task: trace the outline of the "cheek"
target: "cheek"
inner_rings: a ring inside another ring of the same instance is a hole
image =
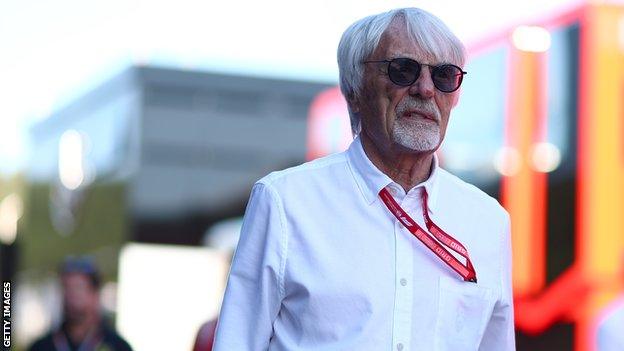
[[[377,123],[382,123],[387,124],[391,116],[394,116],[394,110],[399,99],[394,99],[392,95],[388,94],[382,87],[376,90],[378,93],[372,92],[365,96],[364,96],[366,108],[369,116]]]
[[[440,114],[441,114],[442,122],[440,126],[443,137],[444,136],[447,128],[449,119],[450,119],[450,115],[451,111],[456,104],[458,99],[456,94],[451,95],[443,96],[438,99],[436,99],[436,103],[438,107]]]
[[[437,98],[436,99],[436,104],[438,108],[440,113],[448,118],[448,116],[453,108],[456,104],[457,104],[458,100],[456,93],[451,95],[441,95]]]
[[[387,111],[392,108],[392,106],[396,97],[392,93],[392,92],[386,85],[381,85],[376,89],[377,93],[374,97],[374,101],[377,105],[381,111]]]
[[[405,98],[406,98],[407,94],[400,94],[397,93],[393,94],[389,94],[388,99],[388,106],[387,110],[393,114],[395,114],[397,105]]]
[[[396,118],[396,109],[400,102],[405,98],[409,98],[407,91],[407,89],[399,91],[395,89],[389,89],[386,97],[385,104],[386,102],[385,111],[386,115],[385,116],[389,124],[392,124]]]

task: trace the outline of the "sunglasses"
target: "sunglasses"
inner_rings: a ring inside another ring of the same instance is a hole
[[[391,60],[363,61],[363,63],[387,63],[387,74],[390,80],[395,84],[401,86],[411,86],[419,77],[423,66],[430,66],[431,77],[435,87],[442,92],[449,93],[455,91],[460,87],[463,80],[463,75],[468,74],[459,67],[451,64],[433,65],[423,64],[409,58],[396,58]]]

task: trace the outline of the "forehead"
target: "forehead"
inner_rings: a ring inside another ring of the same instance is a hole
[[[418,42],[416,36],[407,29],[406,25],[399,20],[395,19],[388,27],[380,39],[379,44],[373,54],[374,59],[389,59],[401,57],[405,57],[414,59],[423,63],[433,64],[448,63],[454,63],[449,50],[442,50],[443,45],[433,48],[429,47]]]
[[[64,286],[69,286],[73,287],[76,286],[91,285],[90,280],[88,276],[86,274],[74,272],[70,272],[72,273],[65,273],[62,275],[62,279],[61,279]]]

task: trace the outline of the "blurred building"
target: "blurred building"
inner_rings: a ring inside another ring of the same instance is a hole
[[[213,317],[218,308],[227,259],[214,259],[216,254],[182,246],[178,249],[161,245],[149,249],[161,253],[161,261],[149,261],[149,252],[135,257],[139,246],[125,246],[130,242],[166,244],[201,245],[208,229],[219,220],[242,215],[253,183],[270,172],[303,162],[306,154],[306,126],[309,105],[315,96],[330,85],[303,81],[271,79],[152,67],[130,67],[71,102],[32,128],[32,155],[26,171],[24,209],[15,244],[9,248],[20,264],[11,263],[22,288],[19,297],[23,308],[18,311],[18,342],[26,343],[59,319],[58,304],[52,303],[56,291],[51,287],[56,266],[66,254],[89,254],[95,257],[106,280],[120,281],[118,322],[131,343],[142,346],[152,338],[140,336],[169,324],[160,322],[147,332],[141,318],[156,311],[149,304],[151,300],[139,297],[148,295],[165,300],[168,283],[185,289],[175,296],[182,297],[189,306],[178,304],[186,318],[172,337],[183,344],[192,341],[196,330],[203,321]],[[116,307],[116,284],[107,289],[105,305],[113,313]],[[129,275],[138,269],[138,278],[126,279]],[[199,265],[189,263],[193,257],[203,263]],[[186,253],[175,259],[177,251]],[[157,322],[157,314],[149,320]]]
[[[329,86],[317,83],[249,77],[150,67],[132,67],[118,74],[32,128],[33,154],[26,174],[30,187],[28,204],[22,230],[28,233],[23,246],[25,266],[45,267],[67,252],[89,252],[108,248],[111,254],[122,242],[130,241],[197,245],[208,227],[220,219],[243,214],[252,183],[271,171],[300,163],[305,159],[306,122],[309,105],[316,94]]]

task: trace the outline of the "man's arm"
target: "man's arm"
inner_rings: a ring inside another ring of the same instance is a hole
[[[283,273],[285,262],[287,243],[285,232],[285,218],[281,202],[277,194],[268,184],[256,183],[253,188],[242,226],[240,239],[233,259],[216,332],[214,351],[248,351],[267,350],[273,332],[272,325],[279,311],[283,294]]]
[[[478,351],[511,351],[515,350],[515,337],[514,320],[513,295],[511,277],[512,272],[511,267],[511,245],[510,224],[509,215],[505,212],[505,227],[501,242],[501,285],[501,297],[496,303],[494,307],[493,313],[487,326],[480,346]]]

